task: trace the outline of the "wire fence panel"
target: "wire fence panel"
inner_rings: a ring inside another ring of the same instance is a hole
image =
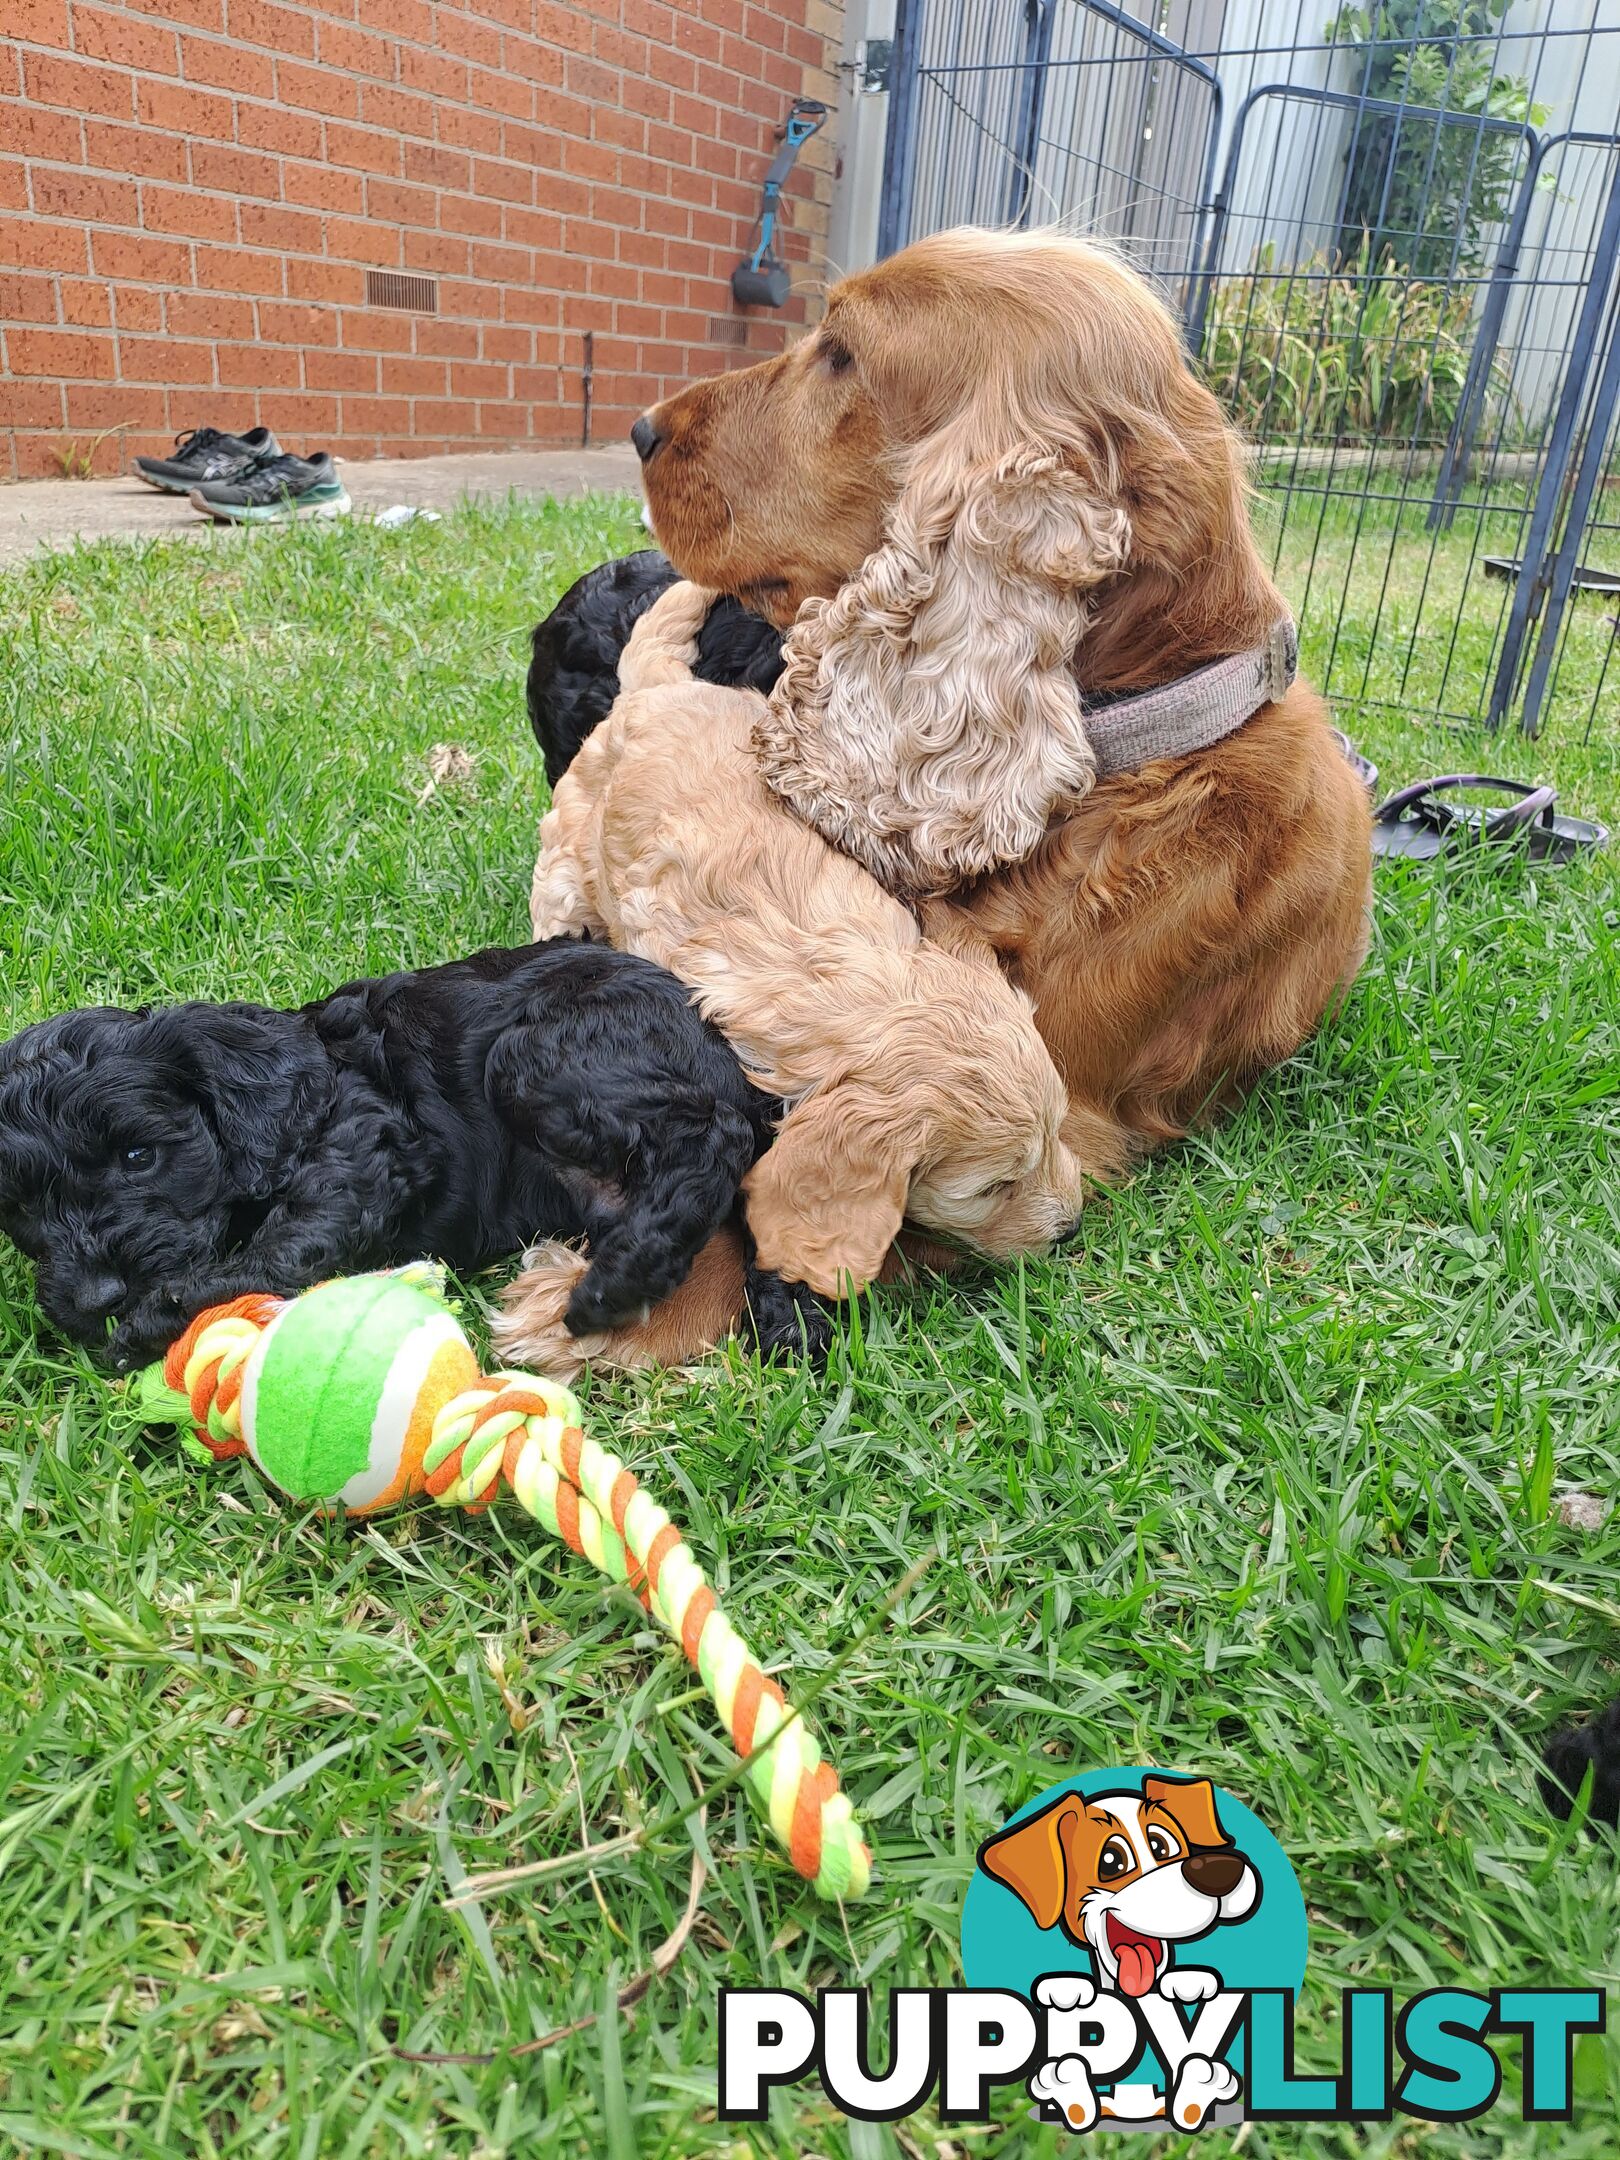
[[[1620,678],[1620,0],[1393,0],[1331,12],[1326,0],[1160,0],[1147,21],[1111,0],[900,0],[882,226],[884,250],[959,222],[1056,225],[1113,240],[1162,284],[1214,389],[1256,447],[1263,531],[1322,687],[1341,705],[1387,706],[1449,722],[1595,728]]]

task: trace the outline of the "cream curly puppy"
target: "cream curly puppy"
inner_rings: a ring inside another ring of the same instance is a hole
[[[904,1220],[996,1260],[1046,1249],[1075,1224],[1089,1174],[1118,1167],[1078,1156],[1064,1087],[1034,1025],[1030,1002],[1003,978],[989,947],[959,933],[951,950],[926,939],[915,915],[797,818],[762,783],[751,740],[764,701],[755,693],[695,683],[689,665],[712,594],[687,583],[665,593],[638,625],[620,664],[621,696],[563,778],[544,822],[530,905],[535,937],[594,934],[667,967],[693,988],[700,1010],[727,1034],[757,1082],[791,1104],[777,1138],[745,1182],[748,1220],[761,1265],[828,1296],[860,1291],[879,1271]],[[502,1347],[533,1357],[569,1350],[551,1326],[545,1276],[576,1264],[549,1254],[513,1285]]]

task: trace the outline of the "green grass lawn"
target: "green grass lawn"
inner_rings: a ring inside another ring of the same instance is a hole
[[[634,1606],[522,1517],[413,1515],[351,1531],[291,1512],[240,1465],[205,1475],[129,1419],[118,1387],[42,1329],[19,1257],[0,1252],[0,2148],[32,2154],[965,2156],[1056,2153],[1054,2132],[849,2125],[800,2088],[757,2130],[712,2121],[718,1985],[955,1981],[958,1913],[978,1840],[1069,1770],[1150,1761],[1214,1776],[1269,1822],[1297,1866],[1313,1922],[1302,2059],[1328,2058],[1341,1985],[1617,1984],[1617,1846],[1555,1829],[1535,1799],[1533,1737],[1620,1685],[1620,1516],[1594,1532],[1564,1526],[1560,1497],[1620,1487],[1620,847],[1592,865],[1380,875],[1373,954],[1345,1012],[1230,1123],[1155,1160],[1058,1261],[867,1302],[820,1381],[732,1354],[697,1371],[593,1389],[591,1419],[676,1511],[755,1644],[801,1682],[880,1855],[874,1893],[843,1913],[814,1903],[732,1792],[709,1809],[702,1909],[678,1962],[636,2007],[524,2060],[500,2051],[600,2009],[676,1925],[688,1890],[689,1834],[474,1905],[446,1906],[463,1877],[669,1819],[728,1758],[682,1663]],[[105,545],[0,578],[0,1029],[78,1002],[233,996],[291,1002],[347,977],[521,939],[542,781],[520,704],[526,628],[582,567],[639,539],[627,504],[479,510],[389,535],[357,525],[203,544]],[[1612,2154],[1620,2035],[1582,2056],[1590,2098],[1574,2128],[1518,2126],[1510,2106],[1468,2128],[1245,2129],[1247,2154]],[[1571,808],[1617,818],[1616,721],[1590,741],[1486,744],[1372,712],[1344,715],[1391,785],[1462,762],[1558,779]],[[933,1562],[879,1635],[849,1650],[866,1617],[924,1555]],[[436,743],[468,750],[472,775],[423,795]],[[426,2067],[396,2047],[496,2057]]]

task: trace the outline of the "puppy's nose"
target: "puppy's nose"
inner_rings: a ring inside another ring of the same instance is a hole
[[[1241,1854],[1222,1850],[1195,1852],[1183,1862],[1184,1875],[1190,1886],[1202,1894],[1216,1899],[1226,1896],[1236,1889],[1248,1864]]]
[[[72,1296],[75,1307],[85,1319],[93,1322],[104,1320],[114,1312],[125,1295],[126,1285],[122,1277],[111,1271],[84,1275],[73,1285]]]
[[[645,465],[664,439],[647,415],[643,414],[634,422],[630,431],[630,438],[640,461]]]

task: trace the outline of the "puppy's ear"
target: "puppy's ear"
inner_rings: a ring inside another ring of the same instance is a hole
[[[1231,1846],[1233,1841],[1220,1824],[1211,1780],[1205,1779],[1177,1779],[1149,1776],[1144,1779],[1142,1789],[1144,1801],[1162,1806],[1186,1832],[1191,1845],[1198,1848]]]
[[[282,1167],[311,1152],[335,1092],[331,1063],[308,1021],[298,1014],[229,1004],[175,1008],[150,1015],[148,1049],[168,1061],[179,1085],[195,1101],[228,1160],[243,1198],[268,1198],[278,1186]]]
[[[1054,1926],[1063,1913],[1067,1887],[1066,1826],[1079,1817],[1079,1803],[1071,1796],[1063,1796],[1036,1815],[986,1841],[979,1849],[979,1865],[994,1879],[1012,1890],[1044,1931]]]
[[[784,671],[754,732],[763,775],[809,821],[896,892],[945,891],[1033,852],[1053,815],[1073,806],[1092,785],[1095,764],[1072,668],[1088,618],[1088,593],[1126,567],[1131,528],[1082,446],[1024,440],[997,454],[941,438],[920,449],[883,543],[831,600],[807,602],[784,647]]]
[[[789,1113],[772,1145],[744,1179],[748,1221],[761,1266],[830,1298],[860,1293],[876,1275],[901,1227],[913,1165],[903,1132],[883,1120],[855,1086],[834,1086],[808,1098]]]

